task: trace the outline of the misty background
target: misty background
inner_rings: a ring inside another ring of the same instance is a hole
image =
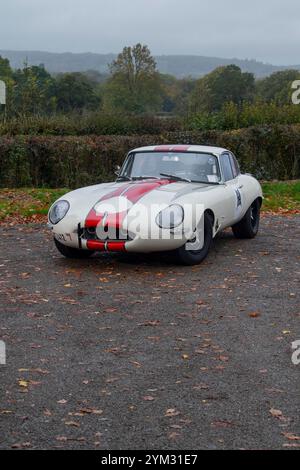
[[[54,0],[50,2],[43,0],[11,0],[7,2],[1,2],[0,21],[0,51],[15,50],[30,51],[69,52],[78,53],[87,52],[107,54],[119,52],[126,45],[130,45],[140,42],[148,45],[154,55],[184,54],[228,58],[253,59],[277,65],[291,65],[299,63],[298,47],[300,40],[299,18],[300,14],[300,3],[296,0],[287,0],[283,3],[279,0],[266,1],[254,0],[250,2],[237,0],[209,0],[211,1],[187,0],[181,2],[174,0],[131,0],[127,3],[123,0],[84,0]]]
[[[83,2],[78,0],[2,0],[0,12],[0,80],[6,89],[6,97],[0,102],[0,188],[73,188],[113,179],[115,165],[121,165],[125,154],[132,148],[147,145],[182,143],[212,145],[228,148],[238,155],[242,171],[251,173],[261,180],[287,180],[300,179],[300,107],[294,104],[293,96],[300,79],[300,61],[298,53],[300,4],[298,0],[247,1],[235,0],[175,0],[87,0]],[[293,210],[299,206],[299,183],[284,186],[286,199],[283,205],[282,186],[278,187],[278,199],[267,201],[270,209]],[[0,220],[21,212],[6,201],[0,208]],[[28,202],[25,196],[26,206],[22,215],[28,216]],[[41,201],[37,210],[46,210]]]

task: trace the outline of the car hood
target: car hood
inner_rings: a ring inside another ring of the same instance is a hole
[[[107,199],[121,195],[129,199],[141,199],[152,194],[152,196],[156,195],[158,191],[164,198],[163,194],[168,193],[168,198],[175,199],[187,194],[195,191],[204,193],[218,187],[218,186],[201,183],[193,183],[161,179],[159,180],[147,180],[124,182],[120,182],[104,183],[78,189],[68,193],[61,198],[70,202],[70,204],[75,204],[80,202],[84,199],[85,206],[92,206],[102,199]],[[146,200],[150,200],[148,196]]]
[[[70,203],[69,217],[74,217],[87,226],[93,226],[99,222],[99,215],[103,216],[105,206],[111,203],[121,202],[119,212],[123,211],[124,201],[128,201],[129,207],[124,209],[128,212],[134,204],[141,203],[147,206],[151,204],[159,204],[166,205],[188,201],[190,200],[190,196],[197,193],[198,201],[200,192],[203,196],[218,188],[218,186],[199,183],[193,183],[173,181],[164,179],[156,180],[157,179],[150,180],[146,179],[141,181],[117,182],[100,184],[75,190],[60,198],[66,200]]]

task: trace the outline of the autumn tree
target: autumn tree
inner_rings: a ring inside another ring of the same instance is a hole
[[[273,102],[279,105],[287,104],[291,104],[291,96],[294,91],[292,88],[293,81],[300,79],[300,72],[296,70],[287,70],[283,71],[276,72],[269,76],[256,82],[256,94],[257,98],[263,101],[268,102]]]
[[[155,111],[159,109],[162,101],[162,91],[160,77],[156,69],[156,63],[150,52],[149,48],[144,45],[138,44],[132,47],[125,47],[122,52],[110,66],[110,76],[105,88],[105,103],[106,107],[128,112],[137,113]]]
[[[195,112],[211,112],[221,110],[223,105],[230,102],[240,106],[244,101],[249,101],[253,98],[255,78],[253,74],[247,72],[243,73],[239,67],[235,65],[225,66],[219,67],[213,71],[197,81],[195,88],[191,96],[191,110]]]
[[[189,104],[189,98],[195,86],[196,80],[188,77],[182,79],[178,79],[170,75],[164,74],[160,74],[163,90],[163,96],[162,111],[168,113],[176,114],[182,116],[188,114]]]
[[[95,84],[85,75],[81,73],[66,73],[58,77],[56,81],[56,91],[57,107],[59,111],[67,112],[74,111],[79,111],[85,109],[97,109],[100,104],[100,97],[96,94]]]
[[[55,81],[51,75],[46,71],[43,65],[35,66],[28,66],[25,62],[23,69],[16,70],[13,74],[14,83],[12,100],[14,113],[29,114],[48,113],[55,110],[56,106],[55,89]]]

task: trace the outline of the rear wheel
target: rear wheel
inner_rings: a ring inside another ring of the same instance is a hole
[[[61,243],[55,238],[54,237],[54,242],[56,247],[61,254],[66,257],[69,258],[81,259],[88,258],[95,252],[91,250],[76,249],[76,248],[69,247]]]
[[[260,202],[257,198],[252,204],[241,221],[232,227],[233,232],[236,238],[243,238],[241,239],[249,238],[253,238],[257,235],[259,227],[260,215],[260,206],[261,206]]]
[[[188,250],[187,247],[188,242],[180,248],[176,250],[177,259],[183,264],[188,265],[195,265],[201,263],[205,259],[208,254],[212,242],[213,236],[213,222],[212,218],[209,214],[205,213],[204,218],[204,244],[201,250]]]

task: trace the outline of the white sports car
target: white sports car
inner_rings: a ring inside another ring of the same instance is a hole
[[[70,192],[58,200],[51,206],[48,216],[48,225],[53,232],[55,245],[64,256],[72,258],[85,258],[97,251],[120,252],[144,252],[172,251],[182,263],[190,265],[200,263],[207,255],[213,238],[222,230],[231,226],[235,236],[239,238],[254,238],[258,231],[260,212],[263,197],[261,187],[258,181],[250,175],[240,173],[239,166],[235,157],[229,150],[215,147],[190,145],[162,145],[134,149],[128,154],[115,182],[105,183],[87,187]]]

